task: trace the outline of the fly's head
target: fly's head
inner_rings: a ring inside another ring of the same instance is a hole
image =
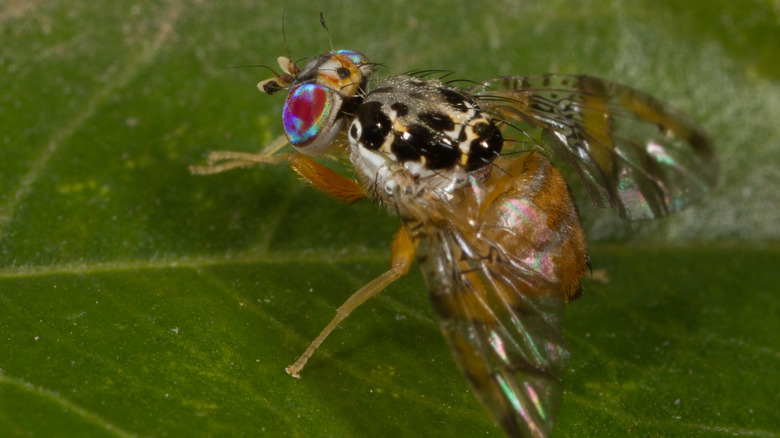
[[[353,108],[359,104],[373,71],[373,66],[363,54],[352,50],[338,50],[322,54],[301,68],[287,57],[278,57],[278,63],[284,74],[259,82],[258,89],[270,95],[284,88],[289,90],[283,109],[283,122],[286,135],[289,141],[298,151],[307,155],[321,155],[328,151],[336,136],[344,127],[344,110]]]
[[[503,145],[502,134],[490,115],[482,111],[473,97],[461,90],[449,87],[437,79],[425,79],[402,75],[388,79],[368,94],[356,111],[348,131],[352,162],[363,184],[375,199],[389,206],[408,203],[400,200],[398,196],[422,198],[425,192],[438,197],[446,198],[465,185],[471,176],[484,180],[489,175],[491,163],[499,154]]]

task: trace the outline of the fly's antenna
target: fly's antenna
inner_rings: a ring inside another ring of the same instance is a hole
[[[325,21],[324,16],[322,12],[320,12],[319,16],[322,27],[325,29],[328,36],[331,52],[334,52],[333,46],[330,33]]]

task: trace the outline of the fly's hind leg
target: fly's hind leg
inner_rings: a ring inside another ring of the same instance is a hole
[[[415,246],[406,229],[402,227],[396,235],[392,247],[391,268],[361,288],[352,295],[337,310],[336,315],[298,359],[295,363],[285,368],[286,372],[296,378],[300,378],[300,373],[314,352],[330,333],[342,321],[354,310],[369,299],[381,292],[393,282],[407,273],[413,260],[415,252]]]
[[[290,154],[276,154],[280,149],[289,143],[287,139],[283,134],[269,144],[258,153],[251,153],[227,151],[211,151],[207,157],[207,164],[204,166],[190,166],[190,171],[194,174],[215,174],[236,168],[247,167],[261,163],[265,163],[278,164],[287,160]]]
[[[225,151],[214,151],[207,156],[207,166],[189,166],[193,174],[214,174],[236,168],[252,166],[261,163],[279,164],[284,161],[303,179],[310,183],[316,188],[340,200],[351,203],[368,196],[359,182],[341,175],[327,167],[302,154],[276,153],[289,142],[282,135],[257,154]],[[337,309],[337,314],[294,364],[284,369],[294,377],[300,378],[300,373],[307,361],[332,330],[356,308],[369,299],[385,289],[390,284],[407,273],[414,257],[415,246],[405,228],[401,228],[394,239],[392,250],[391,269],[362,287]]]

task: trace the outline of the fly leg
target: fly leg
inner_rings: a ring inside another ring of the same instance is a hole
[[[354,310],[369,299],[381,292],[394,281],[407,273],[414,258],[415,246],[406,229],[402,227],[396,235],[392,245],[391,268],[358,290],[343,303],[337,310],[336,315],[298,359],[295,363],[285,368],[286,372],[296,378],[300,378],[300,373],[314,352],[330,333],[342,321]]]
[[[303,179],[310,183],[316,188],[340,200],[351,204],[368,195],[358,181],[341,175],[327,167],[302,154],[291,154],[287,157],[289,166]]]
[[[278,164],[286,160],[289,166],[302,178],[318,189],[345,202],[352,203],[368,195],[358,181],[343,176],[303,154],[276,154],[287,142],[286,137],[282,136],[267,146],[258,154],[224,151],[214,151],[207,156],[207,166],[189,166],[193,174],[214,174],[237,168],[250,166],[261,163]],[[394,239],[392,247],[391,269],[373,280],[358,290],[339,307],[334,318],[293,365],[287,367],[286,371],[294,377],[300,378],[300,373],[307,361],[332,330],[356,308],[369,299],[383,290],[394,281],[407,273],[414,257],[415,246],[405,228],[401,228]]]
[[[290,154],[276,154],[280,149],[289,143],[287,139],[283,134],[269,144],[259,152],[255,154],[251,153],[227,151],[211,151],[207,157],[207,164],[204,166],[190,166],[190,171],[194,174],[198,174],[202,175],[219,173],[236,168],[247,167],[261,163],[265,163],[278,164],[286,160]]]
[[[286,160],[289,166],[302,178],[318,189],[345,202],[353,203],[366,196],[366,192],[358,181],[343,176],[325,166],[302,154],[276,153],[288,143],[286,137],[280,136],[258,153],[254,154],[250,153],[227,151],[213,151],[207,156],[207,166],[190,166],[190,172],[201,175],[219,173],[236,168],[246,167],[262,163],[279,164]]]

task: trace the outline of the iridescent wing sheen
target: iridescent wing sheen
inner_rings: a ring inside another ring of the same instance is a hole
[[[502,300],[504,293],[497,290],[512,290],[515,279],[494,275],[488,270],[477,268],[467,277],[457,270],[456,253],[459,239],[445,230],[422,241],[417,251],[421,260],[428,259],[422,266],[431,299],[444,335],[456,361],[469,382],[477,397],[510,437],[545,437],[551,433],[562,396],[562,377],[569,361],[569,354],[561,332],[561,323],[566,301],[549,297],[535,298],[522,297],[522,306]]]
[[[515,76],[497,78],[472,87],[468,91],[476,95],[484,109],[524,131],[518,122],[542,129],[542,146],[575,168],[596,205],[616,207],[622,217],[628,219],[649,219],[661,217],[680,210],[700,199],[716,182],[718,170],[716,156],[711,142],[703,130],[690,118],[648,95],[622,85],[587,76],[561,75]]]
[[[419,241],[417,252],[430,297],[444,335],[460,368],[477,396],[508,435],[515,437],[546,437],[551,433],[562,396],[562,378],[570,357],[560,328],[566,302],[579,294],[579,280],[586,268],[587,256],[577,213],[563,177],[545,158],[538,154],[525,154],[506,167],[500,159],[497,164],[505,170],[484,186],[473,182],[473,196],[467,196],[467,205],[452,206],[445,200],[425,201],[431,213],[426,219],[423,214],[412,214],[418,219],[406,222],[407,228]],[[414,212],[418,204],[404,203],[403,210]]]

